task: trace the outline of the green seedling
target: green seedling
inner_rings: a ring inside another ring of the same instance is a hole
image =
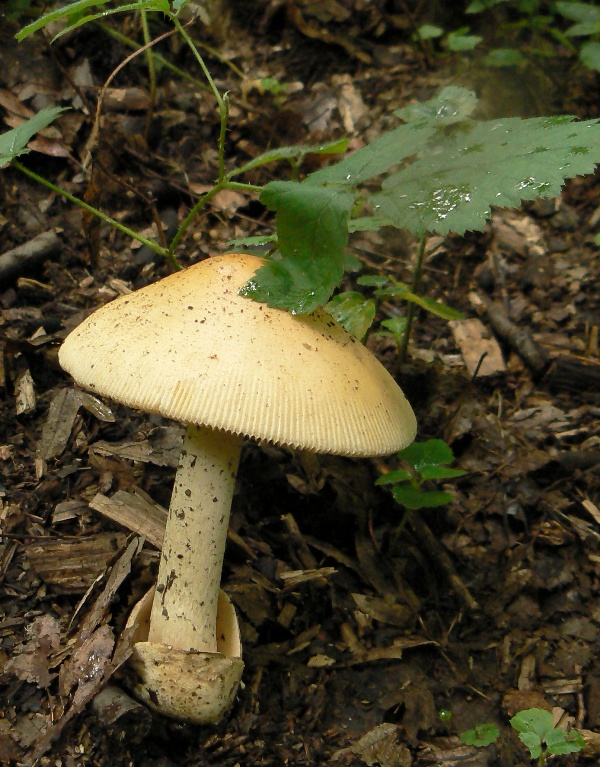
[[[461,734],[460,739],[464,744],[479,747],[487,747],[496,741],[500,733],[499,729],[495,725],[488,723],[482,723],[467,731]]]
[[[557,726],[551,712],[542,709],[532,708],[517,713],[510,721],[512,727],[518,732],[520,740],[526,745],[530,752],[531,758],[538,760],[538,767],[545,767],[549,755],[565,754],[578,752],[585,747],[585,742],[577,730],[567,731]]]
[[[442,439],[434,439],[423,442],[414,442],[396,455],[405,466],[378,477],[376,485],[390,485],[394,499],[405,510],[403,517],[395,531],[395,538],[398,538],[415,510],[440,507],[449,504],[453,499],[451,494],[445,491],[428,489],[426,484],[433,480],[453,479],[464,475],[465,471],[447,466],[455,459],[451,448]]]
[[[545,767],[549,756],[576,753],[585,748],[585,742],[579,732],[575,729],[567,730],[558,726],[554,716],[550,711],[537,708],[532,708],[519,712],[510,719],[510,725],[517,731],[519,739],[528,747],[532,759],[537,761],[537,767]],[[485,747],[491,745],[499,737],[499,730],[492,724],[481,724],[472,729],[462,733],[459,737],[464,744]]]
[[[453,479],[465,475],[465,471],[447,466],[455,460],[452,450],[442,439],[433,439],[423,442],[415,442],[397,454],[400,461],[405,464],[405,468],[396,469],[379,477],[376,481],[376,485],[392,485],[392,493],[395,500],[406,509],[413,510],[438,507],[449,504],[453,499],[451,495],[445,491],[424,489],[424,485],[431,480]]]
[[[225,153],[229,114],[229,95],[220,93],[190,33],[190,25],[183,26],[180,15],[189,0],[135,0],[124,5],[103,0],[76,0],[37,19],[16,36],[21,40],[55,22],[65,26],[56,36],[119,12],[140,12],[144,20],[144,53],[152,43],[145,15],[155,12],[166,19],[189,47],[214,97],[219,123],[217,171],[213,186],[193,204],[170,242],[165,245],[142,235],[42,178],[19,160],[31,135],[51,115],[46,112],[1,138],[2,160],[167,258],[175,269],[181,268],[176,255],[187,230],[217,193],[228,188],[257,198],[274,214],[275,234],[268,232],[262,240],[270,243],[271,256],[242,289],[242,295],[296,313],[306,313],[326,304],[340,285],[349,264],[347,248],[351,232],[393,226],[407,230],[421,242],[417,272],[421,269],[427,235],[483,230],[494,206],[517,207],[521,201],[559,194],[566,179],[592,172],[600,159],[600,125],[597,120],[578,122],[569,116],[527,119],[511,118],[479,122],[470,117],[478,100],[471,91],[451,86],[427,102],[408,106],[394,113],[399,125],[357,151],[345,155],[348,143],[345,139],[312,146],[287,146],[268,151],[237,167],[230,168]],[[402,340],[405,350],[415,305],[440,311],[442,306],[419,296],[417,273],[410,288],[398,281],[376,288],[408,301],[406,325],[390,320],[384,328]],[[283,163],[289,166],[288,178],[257,185],[243,180],[248,172],[276,163],[281,177]],[[305,157],[312,154],[343,159],[302,177],[300,168]],[[256,245],[256,237],[236,242],[236,247]],[[368,329],[366,321],[355,331],[362,336]]]

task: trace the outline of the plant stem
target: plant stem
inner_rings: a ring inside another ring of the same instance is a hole
[[[16,160],[12,160],[12,166],[44,186],[102,220],[123,233],[135,239],[148,247],[154,252],[170,260],[175,269],[181,268],[171,256],[170,252],[155,241],[147,238],[136,232],[98,209],[93,207],[66,191],[57,186],[29,169]]]
[[[191,38],[187,33],[185,29],[174,14],[167,14],[192,51],[205,76],[210,88],[212,91],[218,106],[220,119],[220,129],[218,147],[218,181],[220,182],[224,179],[225,173],[225,164],[224,160],[226,129],[229,110],[227,102],[227,98],[223,98],[214,81],[203,59]]]
[[[262,191],[262,187],[252,185],[229,181],[225,178],[222,182],[218,183],[209,191],[203,195],[188,213],[184,220],[180,225],[168,248],[168,253],[170,260],[177,262],[174,253],[181,240],[183,235],[202,209],[209,201],[221,191],[228,189],[249,192],[258,192]]]
[[[148,69],[149,85],[149,107],[146,114],[145,135],[144,137],[147,144],[149,135],[151,123],[153,118],[154,109],[156,98],[156,75],[154,63],[154,57],[150,47],[146,47],[145,56]],[[143,33],[145,46],[149,46],[151,40],[147,16],[147,12],[141,10],[141,17]]]
[[[411,302],[408,303],[406,318],[406,327],[402,338],[402,342],[399,351],[399,360],[402,364],[406,360],[408,345],[413,321],[415,313],[415,304]],[[419,286],[422,272],[426,240],[424,235],[420,241],[417,256],[411,287],[412,293],[418,293]]]

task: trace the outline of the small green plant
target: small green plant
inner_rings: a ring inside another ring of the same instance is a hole
[[[440,439],[433,439],[423,442],[414,442],[396,455],[405,466],[380,476],[376,481],[376,485],[392,485],[392,494],[396,502],[405,509],[404,516],[395,531],[395,537],[399,536],[409,519],[411,513],[419,509],[440,507],[449,504],[453,499],[451,494],[442,490],[427,489],[427,483],[432,480],[453,479],[464,475],[465,471],[447,466],[455,459],[452,450],[448,444]]]
[[[482,723],[469,730],[462,733],[460,737],[461,741],[467,745],[472,745],[478,747],[487,747],[496,741],[500,733],[499,729],[495,725],[488,723]]]
[[[528,748],[532,759],[537,760],[538,767],[545,767],[549,755],[559,755],[580,752],[585,746],[585,742],[579,732],[575,729],[567,730],[558,726],[552,713],[546,710],[537,708],[532,708],[519,712],[510,719],[510,724],[518,733],[518,737]],[[492,724],[482,724],[461,734],[460,738],[463,743],[480,747],[490,746],[499,737],[499,730]]]

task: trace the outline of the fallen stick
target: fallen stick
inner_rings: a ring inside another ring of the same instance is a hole
[[[495,333],[509,345],[511,349],[517,353],[531,371],[535,378],[541,378],[548,366],[548,360],[544,351],[536,342],[528,329],[520,327],[510,320],[502,306],[498,303],[493,301],[483,294],[471,293],[470,299],[477,312],[486,316]]]
[[[61,242],[55,229],[44,232],[25,243],[0,255],[0,290],[6,289],[16,278],[30,271],[49,258],[58,254],[61,248]]]

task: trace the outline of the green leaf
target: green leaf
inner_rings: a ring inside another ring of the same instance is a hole
[[[351,334],[361,341],[366,335],[374,320],[376,311],[376,303],[371,299],[365,299],[361,293],[350,291],[346,291],[335,296],[324,306],[325,310]]]
[[[380,216],[368,216],[352,219],[349,222],[349,232],[364,231],[376,231],[383,227],[392,225],[392,222],[387,218]]]
[[[464,732],[460,735],[460,739],[464,744],[479,747],[485,747],[490,745],[498,739],[500,732],[498,728],[492,724],[485,723],[478,725],[472,729]]]
[[[467,30],[457,30],[448,34],[444,43],[451,52],[463,52],[472,50],[484,39],[480,36],[467,34]]]
[[[388,330],[398,344],[406,332],[407,322],[407,317],[395,317],[389,319],[383,320],[380,325]]]
[[[240,175],[258,167],[275,162],[287,160],[293,160],[298,162],[306,156],[310,154],[319,155],[330,155],[344,153],[347,149],[349,142],[347,138],[312,146],[304,146],[300,145],[294,146],[282,147],[268,151],[259,155],[230,173],[228,177],[232,178]]]
[[[467,473],[463,470],[450,468],[445,466],[433,465],[426,465],[419,470],[420,476],[423,480],[434,480],[454,478],[463,476]]]
[[[451,448],[446,442],[440,439],[432,439],[424,442],[414,442],[406,448],[398,453],[398,457],[403,461],[413,467],[419,474],[425,466],[435,466],[449,464],[455,459]]]
[[[426,40],[438,38],[442,36],[444,32],[443,28],[432,24],[425,24],[419,27],[413,37],[418,40]]]
[[[574,122],[570,116],[548,118],[509,118],[478,123],[460,123],[439,131],[426,152],[408,167],[388,177],[382,185],[382,192],[371,195],[371,200],[379,205],[379,212],[389,217],[396,226],[407,229],[417,236],[423,236],[427,231],[445,234],[451,231],[461,234],[468,230],[482,230],[491,213],[491,206],[516,207],[521,201],[546,196],[558,196],[565,179],[581,174],[591,173],[600,159],[600,132],[598,121]]]
[[[516,67],[521,65],[527,63],[527,59],[518,49],[510,48],[497,48],[492,50],[484,57],[484,61],[488,66],[496,68],[512,67]]]
[[[545,741],[548,752],[554,754],[562,754],[575,753],[581,750],[585,746],[585,742],[575,730],[568,733],[562,728],[555,728],[546,736]],[[579,741],[583,742],[583,746],[581,746]]]
[[[600,42],[587,42],[580,47],[580,61],[589,69],[595,71],[600,72]]]
[[[408,123],[418,121],[434,121],[438,126],[447,125],[463,120],[470,116],[477,103],[477,97],[474,92],[462,87],[454,86],[448,86],[430,100],[411,105],[395,111],[394,114]]]
[[[400,126],[382,135],[364,147],[348,155],[334,165],[328,166],[310,174],[304,179],[303,184],[313,186],[324,184],[339,184],[354,188],[359,184],[388,171],[391,167],[398,165],[404,159],[417,153],[435,132],[435,125],[418,122]]]
[[[49,125],[66,108],[60,108],[45,108],[19,126],[0,135],[0,168],[11,162],[15,158],[23,154],[28,153],[27,144],[34,135]]]
[[[389,472],[377,478],[375,482],[376,485],[384,485],[408,482],[414,476],[408,469],[398,469]]]
[[[475,0],[467,6],[466,13],[470,14],[477,13],[481,12],[497,5],[509,1],[507,0]]]
[[[271,306],[286,309],[295,314],[310,312],[326,303],[343,277],[348,229],[347,223],[354,200],[353,193],[343,188],[315,187],[291,181],[274,181],[263,187],[260,199],[269,208],[277,212],[276,221],[278,242],[283,259],[268,261],[242,288],[240,293]]]
[[[274,235],[264,235],[250,236],[243,238],[237,238],[229,240],[226,244],[226,248],[249,247],[258,247],[277,242],[277,237]]]
[[[365,275],[357,278],[357,283],[360,285],[369,287],[382,288],[389,282],[389,278],[383,275]]]
[[[554,729],[554,721],[552,713],[544,709],[530,708],[519,712],[510,719],[511,726],[520,733],[534,733],[540,740],[544,740],[549,733]]]
[[[405,485],[395,485],[392,491],[393,496],[396,502],[408,509],[415,510],[425,508],[434,508],[446,505],[453,500],[451,495],[442,491],[421,491],[411,486]]]
[[[531,732],[519,732],[519,738],[526,746],[529,750],[532,759],[537,759],[542,752],[542,744],[538,735]]]

